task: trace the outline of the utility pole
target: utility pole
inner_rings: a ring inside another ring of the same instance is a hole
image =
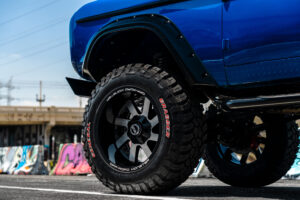
[[[40,91],[39,96],[37,93],[36,97],[36,101],[39,102],[39,106],[42,107],[42,103],[45,102],[45,95],[42,94],[42,81],[40,81]]]
[[[5,87],[3,83],[0,82],[0,90],[1,90],[3,90],[1,89]],[[0,99],[1,101],[4,97],[1,93],[3,92],[1,91],[0,92]]]
[[[82,97],[79,97],[79,107],[82,108]]]
[[[7,91],[7,97],[6,95],[7,102],[7,106],[10,106],[11,105],[11,101],[16,100],[11,96],[11,92],[14,88],[15,90],[15,88],[12,83],[12,76],[7,83],[6,85]]]

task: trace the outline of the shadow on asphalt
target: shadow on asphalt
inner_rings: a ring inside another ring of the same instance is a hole
[[[261,198],[285,199],[300,199],[300,187],[271,187],[273,186],[258,188],[244,188],[225,186],[182,186],[168,193],[167,196],[187,197],[208,197],[206,198],[213,197],[218,198],[222,197],[226,198],[231,197],[243,197],[256,198],[254,197]]]

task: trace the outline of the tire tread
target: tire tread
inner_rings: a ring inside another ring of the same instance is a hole
[[[85,109],[83,125],[83,136],[82,141],[84,144],[84,151],[89,164],[92,168],[93,173],[95,173],[97,178],[106,186],[119,193],[142,194],[157,194],[166,192],[178,186],[187,179],[197,165],[198,161],[204,150],[204,140],[206,132],[206,127],[205,118],[201,113],[200,104],[198,108],[188,97],[179,83],[165,71],[157,67],[146,64],[131,64],[114,69],[104,77],[101,80],[92,93],[92,97],[89,99],[88,104]],[[172,102],[168,105],[168,109],[173,113],[174,120],[171,126],[171,130],[175,135],[178,131],[185,136],[179,141],[174,141],[170,146],[168,157],[163,160],[159,169],[142,181],[130,184],[122,184],[109,181],[106,176],[98,171],[91,155],[88,148],[85,129],[89,112],[97,93],[107,84],[112,80],[121,76],[125,76],[136,73],[148,79],[152,79],[161,87],[166,91],[168,102]],[[196,140],[197,144],[191,145]],[[193,127],[187,127],[187,125],[191,126]]]

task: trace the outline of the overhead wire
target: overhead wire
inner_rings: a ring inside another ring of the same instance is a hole
[[[18,58],[12,61],[7,62],[3,63],[0,63],[0,67],[3,66],[8,65],[13,63],[18,62],[21,60],[26,59],[33,56],[43,53],[50,50],[54,49],[63,45],[67,44],[69,42],[64,41],[66,42],[64,42],[57,44],[51,46],[37,51],[31,53],[26,55],[25,53],[24,57]]]
[[[42,47],[48,44],[52,44],[54,42],[61,41],[67,39],[64,37],[59,37],[51,40],[49,40],[45,42],[39,43],[29,47],[23,48],[18,50],[14,50],[13,54],[22,54],[24,52],[28,52],[26,53],[30,52],[31,48],[32,49],[36,50],[38,47]],[[0,60],[1,59],[8,57],[6,56],[7,54],[2,55],[4,56],[0,56]]]
[[[56,18],[52,18],[51,20],[42,22],[42,23],[29,27],[25,27],[28,29],[21,29],[21,32],[13,31],[10,32],[9,36],[4,38],[2,37],[0,41],[1,42],[7,41],[8,40],[12,40],[22,36],[30,34],[40,30],[41,29],[51,26],[55,25],[55,23],[60,23],[67,19],[66,17],[60,17]],[[18,30],[20,30],[19,28]]]
[[[44,23],[41,28],[37,28],[36,30],[25,31],[25,34],[18,35],[15,37],[11,39],[7,39],[2,41],[4,42],[0,42],[0,47],[2,47],[12,43],[13,42],[17,41],[21,39],[23,39],[39,32],[41,32],[48,29],[53,27],[63,22],[66,22],[66,18],[63,18],[57,21],[53,22],[52,22],[48,24],[46,25],[48,26],[44,26]]]
[[[35,8],[21,14],[11,18],[3,21],[1,23],[0,21],[0,26],[2,26],[3,25],[11,22],[21,18],[27,15],[29,15],[35,12],[39,11],[52,5],[60,1],[58,0],[54,0],[48,3]]]
[[[47,24],[43,23],[42,25],[35,26],[20,33],[13,35],[7,39],[0,40],[0,46],[2,47],[9,44],[22,39],[33,35],[33,34],[41,32],[55,26],[59,24],[67,21],[67,17],[62,19],[56,19],[51,21]],[[29,48],[22,49],[22,51],[26,51],[27,54],[24,57],[0,64],[1,65],[6,65],[11,64],[35,55],[45,52],[63,45],[67,43],[67,42],[58,43],[29,53],[30,49],[34,49],[36,47],[45,45],[47,42],[39,45],[35,45]],[[14,21],[20,19],[25,16],[29,15],[40,10],[50,6],[53,4],[58,2],[58,0],[55,0],[35,8],[16,16],[0,22],[0,26]],[[62,62],[66,60],[66,58],[62,58],[48,64],[35,67],[29,69],[25,71],[14,74],[11,76],[18,76],[22,74],[30,73],[37,70],[44,69],[47,67],[52,66],[58,63]],[[64,89],[67,87],[69,87],[67,83],[63,82],[47,81],[43,81],[43,87],[50,89]],[[37,88],[39,87],[39,81],[13,81],[13,83],[22,87],[26,87]]]
[[[34,86],[39,84],[39,81],[38,80],[34,81],[26,80],[14,80],[13,83],[15,84],[30,86]],[[48,86],[47,85],[52,87],[53,86],[66,86],[68,85],[67,82],[57,81],[43,81],[43,85],[44,85]]]
[[[11,74],[11,77],[14,77],[22,75],[27,74],[41,70],[46,69],[49,67],[62,62],[67,60],[65,59],[67,58],[63,58],[59,59],[53,62],[47,64],[36,66],[14,74]],[[3,78],[7,77],[7,76],[6,74]]]

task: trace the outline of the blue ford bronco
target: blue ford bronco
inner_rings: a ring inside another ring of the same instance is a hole
[[[84,116],[82,140],[87,158],[93,172],[104,185],[119,193],[140,194],[156,194],[166,192],[176,187],[186,180],[193,171],[200,157],[204,158],[207,166],[213,175],[225,183],[233,186],[248,187],[256,187],[268,185],[278,180],[288,171],[294,160],[298,149],[298,127],[295,122],[300,112],[300,0],[294,0],[111,0],[98,0],[85,5],[76,12],[70,21],[70,43],[72,64],[82,79],[66,78],[76,95],[90,97]]]

